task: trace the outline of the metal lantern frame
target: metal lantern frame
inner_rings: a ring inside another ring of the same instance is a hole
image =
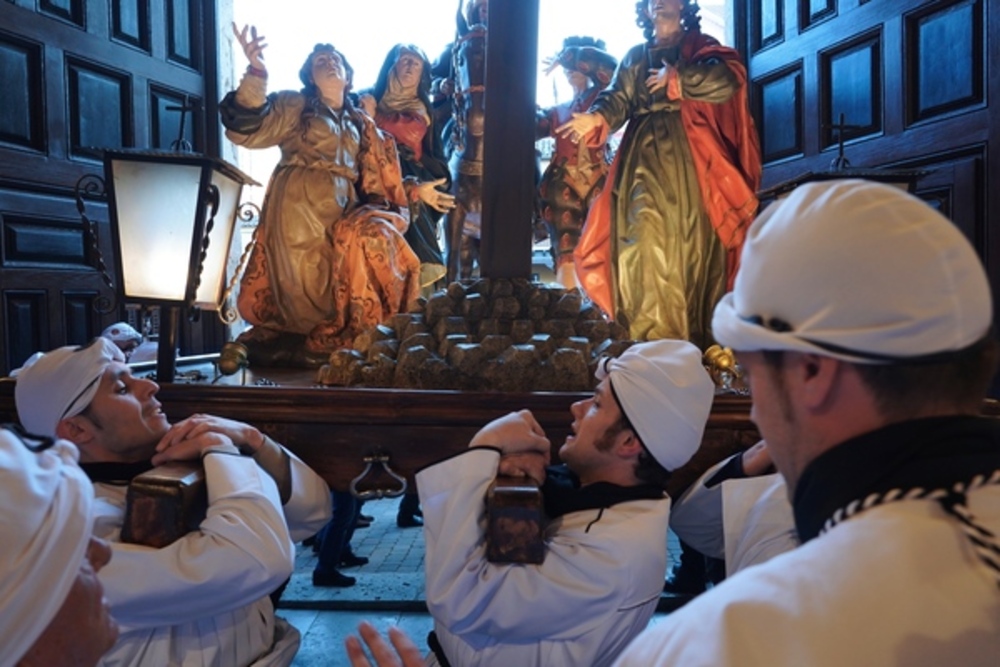
[[[226,270],[241,206],[240,199],[244,185],[259,185],[252,178],[220,158],[195,153],[140,150],[107,150],[104,154],[104,170],[118,300],[161,307],[161,323],[157,362],[157,379],[161,382],[173,382],[176,365],[175,355],[179,314],[183,310],[195,318],[199,309],[216,310],[223,308],[226,292]]]

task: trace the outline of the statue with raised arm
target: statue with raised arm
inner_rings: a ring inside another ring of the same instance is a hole
[[[556,130],[561,136],[593,146],[602,144],[610,133],[628,123],[605,187],[590,211],[584,233],[576,251],[576,265],[583,289],[611,317],[629,328],[631,337],[641,340],[664,338],[687,339],[704,349],[712,343],[710,324],[713,308],[734,280],[747,227],[756,213],[761,167],[759,143],[747,102],[747,75],[736,51],[701,33],[696,0],[643,0],[636,3],[637,23],[644,28],[646,42],[633,48],[621,62],[609,87],[599,95],[588,113],[579,114]]]
[[[408,198],[402,182],[395,141],[377,129],[373,120],[352,104],[349,95],[353,72],[345,57],[330,44],[317,44],[300,69],[301,90],[266,93],[267,73],[262,54],[265,44],[254,28],[234,29],[250,64],[237,90],[227,94],[219,106],[228,139],[245,148],[281,147],[281,156],[269,182],[255,244],[240,284],[238,311],[253,327],[238,338],[248,349],[251,364],[317,367],[327,361],[331,351],[350,346],[356,334],[406,309],[419,293],[420,262],[402,235],[409,225]]]

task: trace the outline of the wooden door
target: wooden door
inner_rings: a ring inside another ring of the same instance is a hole
[[[34,351],[83,342],[125,316],[124,304],[105,314],[94,309],[96,301],[113,293],[100,277],[98,254],[86,234],[75,204],[74,187],[85,175],[102,173],[100,148],[169,148],[179,135],[181,114],[173,109],[186,101],[198,110],[187,117],[184,136],[198,150],[218,155],[219,135],[215,119],[217,91],[215,3],[197,0],[0,0],[0,237],[0,374],[16,367]],[[222,329],[205,316],[201,325],[184,327],[181,337],[182,351],[198,352],[221,344]],[[110,265],[110,240],[106,207],[100,199],[85,199],[87,216],[98,223],[97,248]]]
[[[1000,32],[1000,17],[995,0],[748,0],[738,21],[738,39],[748,54],[752,101],[763,148],[765,188],[807,172],[827,170],[837,153],[838,134],[833,127],[842,112],[853,130],[845,134],[845,154],[853,167],[919,168],[931,172],[917,182],[917,193],[947,214],[975,245],[989,273],[994,293],[1000,293],[1000,234],[996,234],[1000,212]]]

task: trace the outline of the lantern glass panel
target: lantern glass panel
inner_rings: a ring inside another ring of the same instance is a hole
[[[117,212],[124,295],[129,300],[155,300],[184,302],[191,255],[192,231],[198,206],[201,169],[198,165],[159,163],[144,161],[114,160],[113,165],[115,200]]]

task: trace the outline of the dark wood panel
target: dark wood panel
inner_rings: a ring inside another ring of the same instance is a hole
[[[67,0],[39,5],[40,0],[0,1],[0,45],[33,45],[38,60],[35,99],[26,103],[24,76],[0,83],[0,127],[14,127],[15,142],[0,136],[0,213],[45,226],[51,220],[79,222],[73,199],[73,187],[85,174],[103,174],[93,147],[122,146],[153,147],[153,118],[155,113],[164,147],[176,137],[176,128],[164,110],[166,100],[153,112],[153,91],[166,92],[173,101],[188,97],[211,104],[188,117],[188,135],[195,147],[217,155],[220,148],[217,107],[219,70],[215,62],[205,63],[203,53],[215,54],[221,31],[216,29],[215,11],[231,12],[231,5],[185,0],[176,25],[185,25],[182,33],[167,27],[168,9],[164,0]],[[54,236],[41,242],[39,228],[19,227],[0,232],[0,240],[17,259],[0,266],[0,285],[6,290],[39,290],[46,321],[40,344],[21,343],[17,351],[8,346],[11,330],[32,331],[37,325],[16,320],[24,308],[0,312],[0,374],[10,370],[9,360],[40,349],[49,348],[97,335],[106,325],[125,317],[124,309],[108,314],[90,312],[81,293],[109,295],[90,256],[80,263],[80,241],[66,237],[66,228],[57,224]],[[197,323],[183,322],[179,342],[184,355],[217,350],[226,338],[223,326],[207,316]],[[102,202],[87,201],[88,214],[103,231],[101,243],[108,265],[114,268],[107,252],[107,213]],[[24,145],[24,117],[38,124],[36,148]],[[25,71],[18,51],[13,68],[0,64],[0,72]],[[169,57],[170,48],[179,53],[184,63]]]
[[[24,38],[42,42],[50,49],[61,55],[63,51],[76,54],[85,54],[88,59],[113,66],[127,65],[129,73],[137,78],[168,82],[173,87],[199,94],[204,87],[201,74],[186,67],[180,67],[162,57],[148,57],[138,52],[133,46],[110,39],[99,39],[108,32],[109,26],[96,24],[88,25],[88,32],[81,31],[78,27],[50,19],[40,14],[0,3],[0,26],[17,26],[17,34]],[[90,7],[101,8],[102,12],[92,11],[93,15],[104,14],[108,11],[106,3],[99,0],[91,3]],[[159,47],[154,43],[154,51],[165,51],[165,45]]]
[[[151,146],[149,123],[151,114],[147,104],[151,87],[158,87],[203,100],[212,100],[211,109],[203,108],[194,126],[197,132],[195,146],[208,151],[219,149],[219,122],[214,100],[218,99],[217,84],[189,67],[176,65],[166,59],[166,8],[161,0],[152,0],[150,22],[153,27],[153,57],[148,56],[131,45],[112,39],[109,33],[111,20],[110,0],[93,0],[87,4],[88,21],[87,32],[37,12],[6,3],[0,3],[0,26],[17,26],[18,38],[45,44],[43,58],[45,115],[38,114],[37,118],[47,123],[46,154],[26,155],[23,149],[13,152],[0,141],[0,183],[32,188],[38,186],[50,192],[61,187],[71,187],[82,175],[99,171],[90,160],[71,160],[69,129],[73,120],[68,111],[66,58],[70,54],[87,63],[104,63],[113,72],[124,63],[131,79],[131,121],[136,147]],[[219,40],[205,22],[206,29],[195,42],[199,47],[214,51]]]
[[[984,144],[968,146],[966,149],[902,162],[891,166],[912,167],[931,170],[929,174],[917,182],[916,194],[937,208],[955,224],[972,243],[987,269],[997,311],[996,299],[1000,292],[1000,272],[991,269],[991,258],[996,256],[996,232],[986,212],[990,206],[990,198],[996,196],[996,184],[988,181],[987,175],[988,147]],[[1000,396],[1000,378],[997,378],[991,391],[992,396]]]
[[[112,38],[140,49],[147,52],[151,51],[151,44],[149,14],[149,0],[111,0],[111,7],[112,23],[111,30]]]
[[[42,46],[38,43],[21,39],[4,32],[0,32],[0,88],[3,92],[3,102],[0,106],[0,141],[35,150],[44,150],[44,108],[42,104]]]
[[[94,305],[98,296],[96,292],[63,292],[63,319],[65,327],[65,343],[69,345],[81,345],[89,341],[93,336],[92,332],[96,330],[96,313]]]
[[[989,143],[990,120],[985,109],[936,121],[933,134],[921,130],[922,126],[916,126],[900,133],[877,135],[858,140],[848,146],[845,152],[853,167],[875,167],[934,158],[936,156],[978,148]],[[836,147],[831,147],[820,153],[812,152],[793,160],[765,164],[765,187],[790,179],[807,171],[822,171],[828,169],[836,155]],[[943,144],[942,137],[947,137],[947,142]]]
[[[820,89],[822,116],[821,141],[824,148],[835,145],[840,141],[839,132],[834,126],[839,123],[842,113],[845,125],[852,127],[845,131],[845,140],[876,134],[882,132],[882,87],[881,32],[857,37],[849,42],[819,54],[821,78]]]
[[[70,143],[72,155],[98,160],[102,158],[102,148],[134,147],[131,117],[131,95],[129,79],[126,74],[99,67],[73,59],[67,59],[68,85],[68,101],[70,112]]]
[[[751,50],[757,51],[781,42],[784,36],[784,0],[754,0],[750,11],[751,29]]]
[[[765,113],[758,84],[791,67],[801,67],[804,130],[801,153],[766,161],[762,186],[769,187],[805,174],[829,169],[838,151],[828,125],[835,121],[840,103],[860,114],[860,125],[866,125],[870,105],[872,122],[865,135],[848,140],[845,155],[854,167],[911,166],[935,170],[917,184],[919,193],[941,209],[970,238],[983,259],[995,294],[1000,295],[1000,194],[996,177],[1000,170],[1000,17],[995,0],[838,0],[835,15],[800,31],[793,23],[800,19],[799,9],[808,6],[811,12],[827,3],[822,1],[785,0],[787,22],[782,39],[765,49],[750,50],[748,64],[755,114]],[[857,46],[862,36],[878,34],[880,43],[869,52],[882,60],[880,72],[868,74],[864,62],[857,63],[858,78],[881,83],[881,97],[872,85],[871,97],[859,82],[850,81],[849,57],[839,64],[829,58]],[[752,47],[757,26],[752,12],[736,26]],[[765,147],[769,139],[763,132],[772,118],[756,116]],[[841,63],[847,87],[837,91]],[[996,326],[1000,328],[1000,308],[996,308]],[[771,108],[781,108],[776,96]],[[789,91],[785,102],[795,104]],[[874,122],[881,114],[881,128]]]
[[[984,69],[983,8],[982,0],[959,0],[942,7],[937,4],[905,16],[907,59],[907,79],[908,119],[911,124],[957,110],[984,103]]]
[[[4,245],[3,250],[3,263],[5,267],[20,263],[71,265],[87,266],[87,241],[85,232],[79,222],[59,221],[44,219],[33,219],[18,215],[5,214],[0,218],[3,228]]]
[[[982,213],[986,203],[988,186],[985,176],[984,162],[985,152],[982,146],[956,155],[947,154],[893,166],[913,167],[930,170],[929,174],[918,181],[915,193],[953,221],[973,245],[985,263],[987,256],[988,223]]]
[[[200,138],[204,135],[200,130],[203,102],[199,99],[187,97],[182,93],[166,90],[159,87],[151,87],[149,107],[151,113],[150,126],[150,144],[152,148],[170,149],[179,137],[182,118],[180,108],[186,106],[192,108],[185,113],[183,138],[191,147],[200,148],[203,144]]]
[[[913,86],[904,85],[908,70],[914,66],[904,34],[905,20],[939,11],[944,7],[963,5],[962,1],[945,3],[934,0],[881,0],[852,7],[841,2],[838,17],[775,47],[751,56],[749,66],[751,78],[756,83],[793,64],[802,63],[802,101],[806,129],[803,139],[803,153],[792,158],[768,161],[764,167],[764,187],[793,178],[805,172],[828,169],[837,150],[828,137],[822,137],[821,70],[818,54],[831,51],[861,35],[880,32],[882,41],[882,130],[855,141],[848,148],[847,155],[853,166],[872,166],[950,152],[986,142],[998,124],[986,110],[986,103],[934,117],[932,127],[922,131],[905,119]],[[985,68],[991,52],[1000,59],[1000,40],[994,40],[988,49],[984,46],[981,64]],[[990,75],[1000,86],[1000,68],[992,68]],[[937,57],[944,58],[952,47],[942,47]],[[967,0],[964,4],[981,9],[982,4]],[[1000,28],[1000,13],[990,19]],[[754,109],[760,109],[761,103],[756,99]],[[757,115],[760,125],[767,123]]]
[[[44,14],[67,21],[79,26],[84,26],[84,0],[40,0],[39,7]]]
[[[758,129],[761,142],[762,156],[765,163],[800,154],[804,151],[803,140],[802,75],[801,65],[793,65],[788,68],[753,82],[755,90],[753,98],[756,102],[754,115],[758,119]]]
[[[35,351],[50,349],[48,335],[48,320],[46,306],[46,292],[39,290],[22,290],[4,289],[3,294],[3,312],[7,322],[18,322],[17,327],[5,327],[6,362],[9,368],[17,368]]]
[[[200,24],[198,10],[198,4],[192,0],[166,0],[167,16],[167,56],[170,61],[195,69],[199,68],[201,60],[197,49],[200,42],[196,37],[201,34],[198,28]]]
[[[828,19],[833,18],[837,12],[837,4],[836,0],[799,0],[799,21],[800,29],[804,30],[811,27],[816,24]]]

